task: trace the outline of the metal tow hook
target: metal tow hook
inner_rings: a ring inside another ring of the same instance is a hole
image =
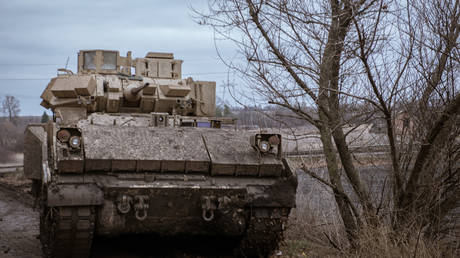
[[[214,218],[214,212],[216,209],[217,208],[215,203],[216,199],[216,197],[214,196],[202,196],[201,200],[202,212],[202,218],[206,221],[212,221]]]
[[[149,207],[148,201],[149,197],[145,195],[139,195],[134,197],[135,199],[135,203],[134,207],[135,213],[135,217],[140,221],[142,221],[146,219],[147,215],[147,211]]]
[[[131,209],[132,197],[128,196],[123,194],[118,197],[117,203],[117,208],[119,211],[119,212],[123,214],[127,214],[130,210]]]

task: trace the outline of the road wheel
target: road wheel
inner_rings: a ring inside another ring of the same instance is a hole
[[[54,258],[66,258],[89,257],[93,238],[95,221],[95,208],[91,206],[65,207],[48,207],[44,205],[41,205],[40,222],[40,238],[42,245],[43,252],[45,257]]]
[[[279,246],[279,242],[282,240],[283,234],[283,224],[282,219],[269,218],[251,218],[251,221],[247,231],[246,235],[241,241],[238,248],[235,251],[235,257],[269,257],[273,252],[277,250]]]

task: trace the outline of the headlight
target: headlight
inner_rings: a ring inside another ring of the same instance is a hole
[[[281,136],[280,134],[258,133],[259,134],[251,135],[250,138],[250,145],[260,153],[263,154],[268,154],[273,152],[278,158],[280,158],[282,153],[281,148]]]
[[[70,139],[69,143],[71,147],[75,148],[79,148],[81,143],[81,140],[79,136],[72,136]]]
[[[270,144],[266,141],[260,141],[259,144],[259,150],[264,153],[269,151],[270,149]]]

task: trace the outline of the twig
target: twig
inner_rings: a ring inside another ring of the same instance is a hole
[[[326,237],[331,245],[336,249],[340,251],[342,251],[342,250],[329,236],[329,235],[324,232],[323,233]]]

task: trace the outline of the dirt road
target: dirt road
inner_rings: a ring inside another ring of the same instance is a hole
[[[39,232],[39,213],[33,209],[33,200],[31,196],[20,191],[22,190],[13,190],[0,184],[0,258],[37,258],[42,257],[41,246],[38,238]],[[97,239],[93,245],[92,258],[135,258],[158,257],[231,257],[231,249],[226,251],[225,247],[218,247],[219,243],[214,243],[208,239],[175,239],[173,240],[160,238],[139,236],[131,236],[112,239]]]
[[[6,188],[0,184],[0,257],[10,258],[11,257],[31,257],[29,258],[41,257],[41,252],[40,243],[37,238],[39,231],[38,213],[32,209],[32,198],[28,195],[19,193]]]

